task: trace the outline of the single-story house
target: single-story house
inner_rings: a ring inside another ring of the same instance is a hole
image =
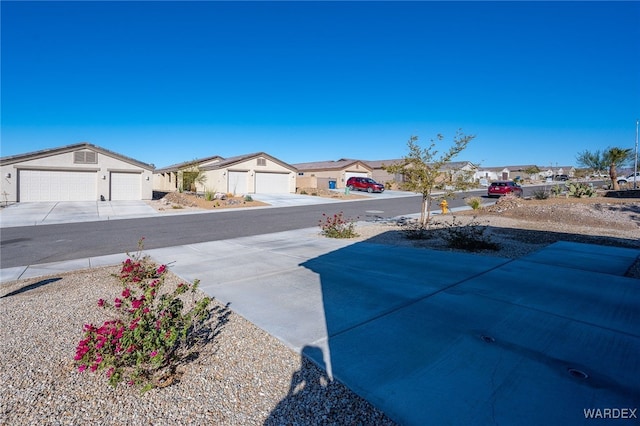
[[[522,179],[542,180],[546,177],[547,173],[552,174],[546,171],[542,168],[535,165],[509,165],[511,166],[489,167],[479,167],[474,176],[477,179],[485,179],[489,181],[504,180],[511,180],[517,178],[518,176]]]
[[[152,196],[152,178],[154,166],[122,155],[88,143],[80,143],[67,146],[0,158],[1,185],[0,186],[2,203],[53,201],[139,200],[150,200]]]
[[[342,159],[335,161],[325,161],[293,164],[297,171],[296,188],[342,189],[346,187],[347,180],[351,177],[372,177],[372,168],[364,162],[359,160],[347,159]]]
[[[392,174],[386,171],[383,167],[402,163],[406,160],[402,159],[377,160],[373,161],[365,161],[366,164],[372,168],[372,178],[376,181],[385,185],[392,184],[400,185],[404,180],[404,176],[400,173],[396,174]],[[461,161],[447,163],[441,172],[448,173],[450,177],[455,179],[459,176],[468,181],[474,179],[474,173],[477,169],[476,165],[467,161]]]
[[[394,164],[402,163],[405,160],[401,159],[391,159],[387,160],[380,160],[364,161],[372,170],[372,179],[379,183],[385,184],[400,184],[403,178],[401,174],[392,174],[383,169],[383,166],[390,166]]]
[[[478,169],[478,166],[471,162],[467,161],[454,161],[452,162],[446,163],[442,171],[444,173],[446,173],[449,179],[454,180],[459,179],[466,182],[475,182],[475,174]]]
[[[197,173],[200,167],[204,167],[224,160],[224,158],[216,154],[215,156],[207,157],[179,163],[175,164],[155,170],[153,178],[153,191],[170,192],[181,190],[191,190],[191,188],[185,188],[184,173]]]
[[[199,159],[163,168],[156,170],[154,178],[154,189],[158,191],[195,190],[199,192],[223,192],[238,195],[261,193],[295,193],[296,168],[282,161],[263,152],[259,152],[227,158],[216,156]],[[188,181],[193,183],[193,188],[185,188],[185,177],[186,173],[195,173],[199,177]]]

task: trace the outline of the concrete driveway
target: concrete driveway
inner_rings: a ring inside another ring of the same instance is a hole
[[[132,218],[154,216],[160,213],[143,201],[78,201],[76,202],[45,202],[19,203],[13,204],[0,210],[0,227],[10,227],[44,225],[59,223],[69,223]]]

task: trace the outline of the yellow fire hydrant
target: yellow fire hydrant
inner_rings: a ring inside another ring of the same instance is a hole
[[[449,210],[448,209],[448,204],[446,200],[442,200],[442,203],[441,201],[440,206],[442,210],[442,214],[447,214]]]

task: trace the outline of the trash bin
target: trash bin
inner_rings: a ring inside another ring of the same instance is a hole
[[[336,181],[334,180],[329,180],[329,189],[336,189]]]

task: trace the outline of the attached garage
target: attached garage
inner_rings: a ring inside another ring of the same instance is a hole
[[[88,143],[78,144],[0,158],[0,174],[4,177],[0,181],[0,190],[6,203],[25,202],[78,201],[150,200],[153,194],[152,181],[154,166],[147,164]]]
[[[248,172],[244,171],[228,171],[228,192],[235,194],[247,194],[247,186]]]
[[[368,173],[356,172],[345,172],[345,185],[349,178],[354,177],[365,177],[365,178],[369,176]]]
[[[265,173],[257,172],[255,175],[255,193],[289,193],[289,173]]]
[[[141,191],[142,179],[140,173],[134,173],[112,172],[110,181],[111,183],[110,200],[141,200]]]
[[[19,184],[18,196],[20,202],[53,201],[95,201],[97,198],[97,173],[94,171],[67,171],[45,170],[19,170],[18,179]]]

